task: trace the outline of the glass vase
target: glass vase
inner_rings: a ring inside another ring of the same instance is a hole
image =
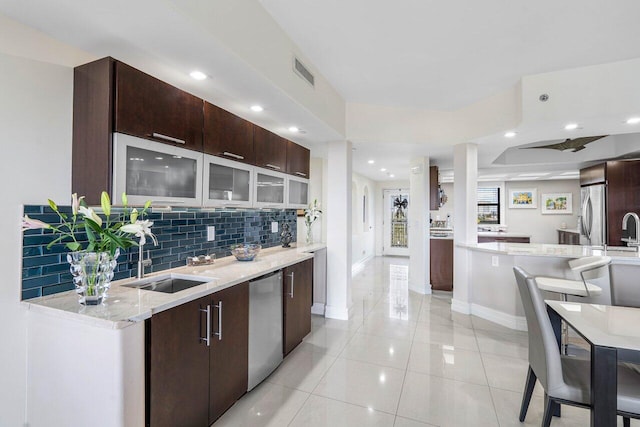
[[[306,244],[308,244],[308,245],[313,243],[313,238],[312,225],[314,224],[307,224],[306,233]]]
[[[70,271],[73,277],[76,293],[78,294],[80,304],[87,305],[97,305],[102,303],[107,297],[107,293],[114,275],[114,270],[117,264],[117,258],[121,252],[117,248],[113,256],[108,252],[98,252],[78,251],[67,254],[67,260],[70,264]]]

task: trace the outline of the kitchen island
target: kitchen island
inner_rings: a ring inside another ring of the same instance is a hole
[[[526,322],[523,309],[518,292],[513,271],[514,266],[521,267],[534,276],[549,276],[573,279],[568,270],[567,260],[594,255],[605,255],[605,250],[583,246],[571,245],[514,243],[494,242],[493,243],[457,244],[457,247],[469,251],[470,267],[469,281],[470,297],[468,308],[470,313],[510,328],[518,330],[526,330]],[[611,275],[617,274],[620,269],[638,268],[640,274],[640,255],[634,251],[607,251],[606,255],[612,257]],[[608,278],[601,278],[591,282],[601,287],[603,291],[601,296],[579,299],[583,302],[610,304],[610,287]],[[557,299],[557,294],[546,293],[545,299]]]
[[[201,277],[206,283],[171,294],[167,294],[122,286],[136,279],[129,279],[113,282],[106,303],[96,306],[82,306],[78,302],[74,291],[22,301],[27,311],[28,333],[27,383],[29,400],[27,417],[32,425],[145,426],[146,391],[145,376],[148,353],[145,344],[148,331],[144,324],[155,315],[167,313],[175,308],[266,274],[313,258],[313,252],[323,249],[325,245],[317,244],[290,249],[276,248],[264,249],[253,262],[240,262],[231,257],[221,258],[211,265],[166,270],[149,276],[171,273]]]

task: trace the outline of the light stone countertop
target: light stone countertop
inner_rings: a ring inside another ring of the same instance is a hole
[[[120,329],[149,318],[154,314],[194,300],[232,286],[297,263],[313,257],[313,252],[327,247],[324,243],[317,243],[296,247],[293,243],[291,248],[274,247],[262,250],[254,260],[249,262],[238,261],[232,256],[217,259],[214,264],[201,266],[186,266],[162,271],[146,275],[145,277],[161,276],[171,273],[206,280],[203,284],[171,294],[122,286],[138,279],[132,278],[112,282],[108,298],[103,304],[96,306],[86,306],[79,304],[76,292],[72,291],[22,301],[28,310],[79,321],[101,327],[113,329]]]
[[[537,256],[548,257],[571,258],[578,258],[588,256],[599,256],[604,255],[611,256],[615,261],[636,264],[640,264],[640,253],[633,251],[607,250],[592,248],[588,246],[572,245],[547,244],[533,243],[521,243],[489,242],[491,243],[462,244],[458,244],[459,247],[465,247],[475,251],[516,256]]]

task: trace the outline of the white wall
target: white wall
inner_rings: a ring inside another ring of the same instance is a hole
[[[379,213],[376,209],[375,197],[376,189],[376,182],[355,173],[351,175],[353,184],[352,191],[352,264],[355,266],[364,261],[374,256],[375,250],[376,219]],[[363,199],[365,192],[369,194],[366,199],[367,223],[363,222]]]
[[[558,243],[557,229],[564,222],[568,228],[577,228],[577,218],[580,212],[580,187],[579,180],[561,180],[549,181],[527,181],[507,182],[505,198],[506,216],[506,222],[509,232],[514,232],[531,234],[531,243]],[[572,192],[572,214],[550,215],[541,213],[541,194],[546,193],[559,193],[562,192]],[[508,199],[511,189],[526,189],[533,188],[537,189],[538,199],[536,209],[508,209]]]
[[[27,372],[26,367],[27,356],[26,345],[28,332],[25,311],[20,303],[22,236],[19,227],[23,204],[44,204],[48,198],[61,202],[70,200],[71,180],[72,79],[72,69],[21,58],[0,53],[0,67],[2,74],[0,81],[0,129],[3,139],[3,154],[0,158],[0,182],[4,183],[1,193],[4,209],[3,219],[0,223],[0,233],[3,237],[3,243],[0,247],[0,270],[3,274],[3,282],[0,288],[0,337],[2,344],[0,355],[0,376],[2,383],[0,390],[0,426],[20,426],[24,424],[26,407],[25,401]]]

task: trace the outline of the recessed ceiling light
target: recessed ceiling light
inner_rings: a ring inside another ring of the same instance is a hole
[[[640,117],[631,117],[633,118],[629,118],[626,122],[628,124],[636,124],[640,123]]]
[[[297,127],[293,126],[292,126],[287,129],[291,132],[295,133],[299,132],[299,129]]]
[[[566,125],[565,125],[564,129],[567,130],[574,130],[578,128],[578,124],[576,123],[570,123]]]
[[[198,80],[203,80],[207,78],[207,75],[201,71],[195,70],[189,74],[193,79]]]
[[[156,160],[163,160],[163,157],[159,156],[155,157]]]
[[[373,160],[368,160],[368,164],[373,164],[376,162]]]
[[[259,105],[254,105],[250,107],[251,110],[255,112],[261,112],[265,109],[261,106]]]
[[[380,171],[382,172],[384,172],[388,169],[384,168],[381,168]]]
[[[393,174],[389,174],[390,179],[391,178],[394,178],[396,176]]]
[[[508,131],[510,132],[507,132],[503,135],[507,138],[511,138],[515,137],[517,133],[513,131]]]

